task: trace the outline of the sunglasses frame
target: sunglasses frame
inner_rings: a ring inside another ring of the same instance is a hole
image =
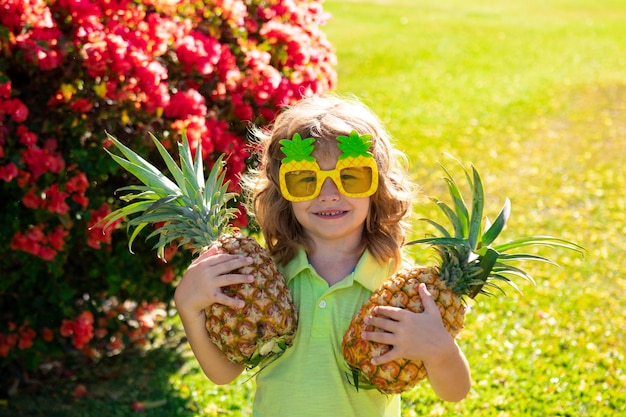
[[[295,170],[291,169],[287,169],[287,165],[281,164],[279,173],[281,193],[286,200],[294,202],[299,202],[312,200],[319,196],[322,187],[327,178],[330,178],[335,184],[339,192],[343,195],[350,198],[361,198],[368,197],[374,194],[378,187],[378,168],[374,158],[358,158],[361,160],[352,162],[347,164],[342,160],[338,160],[334,169],[330,170],[321,170],[317,162],[308,162],[312,165],[310,169],[301,169]],[[372,177],[369,188],[365,192],[357,193],[350,193],[345,190],[341,181],[341,170],[348,168],[355,168],[358,167],[364,167],[372,169]],[[312,194],[308,196],[298,197],[291,194],[288,189],[286,179],[286,174],[296,171],[313,171],[316,175],[316,188]],[[345,165],[338,169],[337,166]]]

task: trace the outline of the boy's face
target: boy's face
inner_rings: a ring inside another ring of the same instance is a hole
[[[334,181],[330,178],[325,178],[318,195],[310,200],[291,203],[295,217],[302,226],[307,236],[315,241],[326,240],[344,240],[356,244],[361,241],[365,221],[369,213],[370,203],[370,197],[355,198],[347,197],[340,192]],[[335,168],[337,161],[337,157],[325,157],[317,160],[321,170],[331,170]]]

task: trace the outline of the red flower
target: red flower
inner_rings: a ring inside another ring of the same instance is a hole
[[[61,156],[52,154],[46,149],[42,149],[35,146],[25,149],[22,153],[22,157],[24,162],[33,176],[33,181],[40,177],[42,175],[47,172],[58,173],[64,169],[65,163]]]
[[[18,169],[16,165],[12,163],[9,163],[8,165],[0,167],[0,179],[4,180],[5,182],[9,182],[13,180],[18,174]]]
[[[85,98],[81,98],[76,100],[70,104],[70,109],[74,112],[82,113],[86,113],[90,111],[93,107],[93,103],[92,102]]]
[[[0,333],[0,357],[7,357],[10,351],[16,346],[18,339],[18,335],[14,333],[8,334],[4,334]]]
[[[111,231],[115,229],[122,222],[122,218],[111,224],[105,231],[104,224],[98,224],[103,218],[111,212],[110,207],[105,203],[103,203],[98,210],[90,210],[91,218],[88,223],[87,245],[95,249],[100,249],[102,243],[111,244],[111,237],[112,239]]]
[[[38,225],[30,227],[24,235],[19,230],[13,237],[10,247],[13,250],[20,250],[40,257],[49,256],[49,253],[41,253],[46,243],[46,238],[43,232],[43,224],[38,224]]]
[[[161,278],[160,278],[163,283],[167,284],[171,283],[174,279],[175,275],[172,268],[171,267],[167,267],[164,272],[161,276]]]
[[[30,147],[35,146],[37,142],[37,136],[34,132],[29,131],[27,127],[23,125],[19,125],[17,129],[17,136],[18,134],[20,144]]]
[[[20,330],[18,345],[18,348],[23,350],[32,347],[34,338],[36,335],[36,331],[31,328],[27,328],[21,327]]]
[[[11,82],[10,80],[0,84],[0,98],[6,98],[6,99],[10,98],[11,94]]]
[[[11,116],[15,122],[20,123],[24,122],[28,116],[29,111],[25,104],[21,100],[17,99],[13,99],[6,102],[10,104],[10,112]]]
[[[73,321],[67,320],[64,319],[60,328],[60,332],[61,336],[66,337],[68,337],[72,335],[74,326]]]
[[[42,339],[47,342],[50,342],[54,340],[54,332],[50,329],[46,327],[43,327],[41,331]]]
[[[48,189],[44,191],[44,203],[48,211],[59,214],[66,214],[69,210],[69,206],[64,202],[68,195],[69,194],[59,191],[58,184],[52,184]]]
[[[60,252],[64,247],[65,241],[64,239],[68,236],[69,232],[62,226],[57,226],[53,232],[49,233],[47,237],[49,243],[51,247]]]
[[[164,113],[166,117],[182,119],[187,119],[191,116],[198,116],[205,117],[207,114],[207,108],[205,103],[205,99],[196,89],[189,89],[186,91],[182,91],[178,92],[172,96]]]
[[[73,397],[77,398],[81,398],[86,396],[89,395],[88,391],[85,385],[83,384],[78,384],[74,389],[72,392]]]
[[[84,172],[78,172],[75,176],[70,179],[66,184],[66,191],[73,193],[83,193],[89,188],[89,182]]]
[[[77,318],[71,321],[65,320],[62,321],[62,325],[59,333],[64,337],[68,337],[73,336],[73,345],[78,349],[82,349],[93,337],[93,325],[94,319],[92,313],[88,311],[83,311]]]
[[[32,209],[37,209],[42,206],[43,200],[43,199],[35,193],[35,189],[31,188],[30,190],[26,192],[22,198],[22,203],[23,203],[25,207]]]

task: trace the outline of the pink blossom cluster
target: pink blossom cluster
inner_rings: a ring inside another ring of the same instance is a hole
[[[147,132],[153,132],[170,150],[185,132],[194,150],[200,144],[208,168],[219,154],[226,153],[231,191],[239,193],[238,177],[252,161],[246,135],[250,124],[264,125],[271,122],[280,108],[304,96],[332,90],[336,82],[334,49],[320,29],[329,18],[318,0],[220,0],[193,2],[182,0],[2,0],[0,6],[0,138],[0,189],[3,195],[0,212],[6,239],[0,239],[0,250],[11,254],[0,265],[13,273],[0,278],[21,289],[14,292],[53,291],[36,282],[51,278],[68,283],[68,294],[88,294],[95,287],[106,290],[108,263],[124,255],[111,253],[116,244],[114,234],[121,220],[105,230],[99,221],[120,204],[112,196],[115,189],[129,184],[102,150],[107,147],[106,130],[122,138],[133,149],[155,153],[147,144]],[[67,336],[77,348],[87,351],[106,338],[109,350],[115,350],[128,343],[143,343],[148,325],[112,332],[110,323],[118,318],[101,308],[79,309],[80,300],[57,297],[67,304],[58,306],[58,327],[36,322],[41,315],[25,304],[11,304],[0,298],[2,316],[9,318],[0,323],[0,358],[31,347],[35,337],[50,343]],[[158,265],[144,277],[155,289],[174,283],[181,267],[172,247],[167,265]],[[83,270],[73,265],[75,251],[90,250],[94,273],[87,278]],[[239,226],[248,224],[245,212],[238,219]],[[135,288],[122,281],[115,288]],[[68,319],[66,311],[74,311],[77,315]]]

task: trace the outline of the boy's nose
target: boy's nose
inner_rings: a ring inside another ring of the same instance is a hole
[[[331,178],[326,178],[323,183],[320,192],[319,198],[323,201],[335,201],[339,199],[339,191],[337,186]]]

